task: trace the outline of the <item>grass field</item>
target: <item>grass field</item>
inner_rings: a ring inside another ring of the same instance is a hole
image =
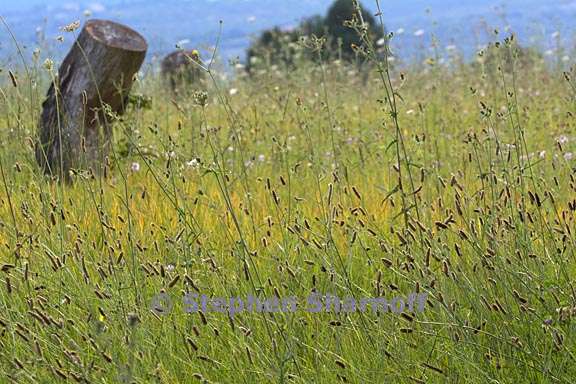
[[[51,182],[39,172],[33,154],[36,126],[50,73],[40,61],[28,67],[2,67],[0,95],[1,184],[0,195],[0,382],[173,383],[571,383],[576,375],[575,211],[576,207],[575,87],[570,73],[542,63],[526,67],[505,64],[511,48],[503,41],[494,57],[501,58],[496,66],[470,65],[454,59],[441,66],[437,60],[380,73],[373,69],[367,82],[344,64],[313,65],[289,72],[271,68],[251,78],[239,76],[224,82],[217,75],[205,98],[199,93],[174,98],[152,73],[140,78],[133,91],[151,97],[150,109],[133,106],[115,122],[115,146],[104,178],[80,172],[72,185]],[[299,306],[295,312],[187,313],[182,298],[187,293],[217,297],[307,297],[314,292],[345,297],[405,297],[415,293],[428,294],[423,312],[405,310],[403,314],[366,311],[312,313]],[[159,293],[168,294],[174,306],[170,311],[152,303]]]

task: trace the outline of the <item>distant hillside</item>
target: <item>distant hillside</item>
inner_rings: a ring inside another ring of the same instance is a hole
[[[85,20],[87,10],[92,17],[113,19],[127,24],[143,33],[150,43],[150,57],[172,50],[178,41],[187,47],[196,46],[208,47],[214,44],[219,34],[219,21],[223,20],[220,51],[225,58],[244,57],[244,51],[253,36],[262,29],[277,25],[287,28],[296,25],[301,18],[315,14],[324,14],[332,0],[123,0],[53,1],[22,0],[2,6],[1,14],[7,21],[20,42],[31,47],[41,38],[47,42],[51,54],[60,55],[66,51],[73,37],[66,34],[64,43],[56,43],[55,38],[61,34],[58,28],[75,20]],[[431,32],[435,32],[443,44],[456,44],[469,52],[486,39],[486,31],[497,25],[501,28],[509,24],[525,38],[530,37],[543,46],[551,44],[549,35],[556,30],[561,30],[567,36],[574,31],[573,21],[576,15],[576,0],[558,0],[551,3],[538,0],[509,0],[505,1],[485,0],[398,0],[394,1],[381,1],[388,30],[404,29],[404,34],[396,41],[403,56],[411,57]],[[0,61],[14,59],[14,48],[4,27],[0,31]],[[364,4],[375,11],[375,1],[365,0]],[[414,31],[424,29],[424,37],[414,37]],[[489,28],[482,27],[483,20],[488,24]]]

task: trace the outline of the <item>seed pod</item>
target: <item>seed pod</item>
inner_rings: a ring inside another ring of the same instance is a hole
[[[13,72],[10,69],[8,72],[13,86],[14,88],[18,88],[18,84],[17,79]]]

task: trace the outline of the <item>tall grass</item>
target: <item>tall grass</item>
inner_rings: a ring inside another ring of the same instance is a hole
[[[575,375],[574,215],[576,203],[573,72],[561,73],[539,61],[526,64],[517,56],[512,39],[500,39],[480,57],[484,63],[472,65],[456,59],[445,66],[435,60],[404,68],[393,68],[369,47],[363,57],[375,64],[366,83],[355,67],[327,61],[310,64],[289,72],[277,67],[222,83],[214,69],[208,67],[213,83],[207,94],[196,92],[175,98],[153,73],[140,78],[134,91],[152,98],[149,110],[136,103],[115,122],[115,148],[106,177],[79,172],[70,187],[52,183],[39,173],[32,154],[38,113],[49,75],[38,60],[24,71],[17,65],[2,69],[0,116],[1,164],[0,221],[0,376],[3,382],[232,382],[405,383],[570,382]],[[418,292],[429,293],[423,313],[245,313],[231,317],[218,312],[186,314],[181,299],[186,292],[225,297],[251,295],[305,298],[313,292],[359,297],[391,297]],[[151,309],[151,300],[162,291],[173,298],[174,308],[168,313]]]

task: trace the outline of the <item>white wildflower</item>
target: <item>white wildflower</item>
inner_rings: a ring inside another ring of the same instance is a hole
[[[186,163],[188,167],[194,168],[198,168],[200,164],[198,160],[199,159],[194,158]]]
[[[566,161],[569,161],[573,159],[574,157],[572,152],[568,152],[563,155],[565,156],[563,156]]]
[[[138,162],[134,162],[132,163],[130,168],[132,172],[138,172],[140,169],[140,164]]]
[[[191,42],[190,41],[189,39],[183,39],[176,42],[175,46],[179,49],[183,47],[185,45]]]
[[[232,96],[236,95],[238,93],[238,89],[236,88],[232,88],[229,90],[229,94]]]
[[[79,28],[80,26],[80,21],[75,21],[65,26],[60,28],[62,31],[67,32],[72,32]]]
[[[54,63],[53,62],[51,59],[47,58],[44,62],[43,65],[46,70],[51,71],[53,68]]]

